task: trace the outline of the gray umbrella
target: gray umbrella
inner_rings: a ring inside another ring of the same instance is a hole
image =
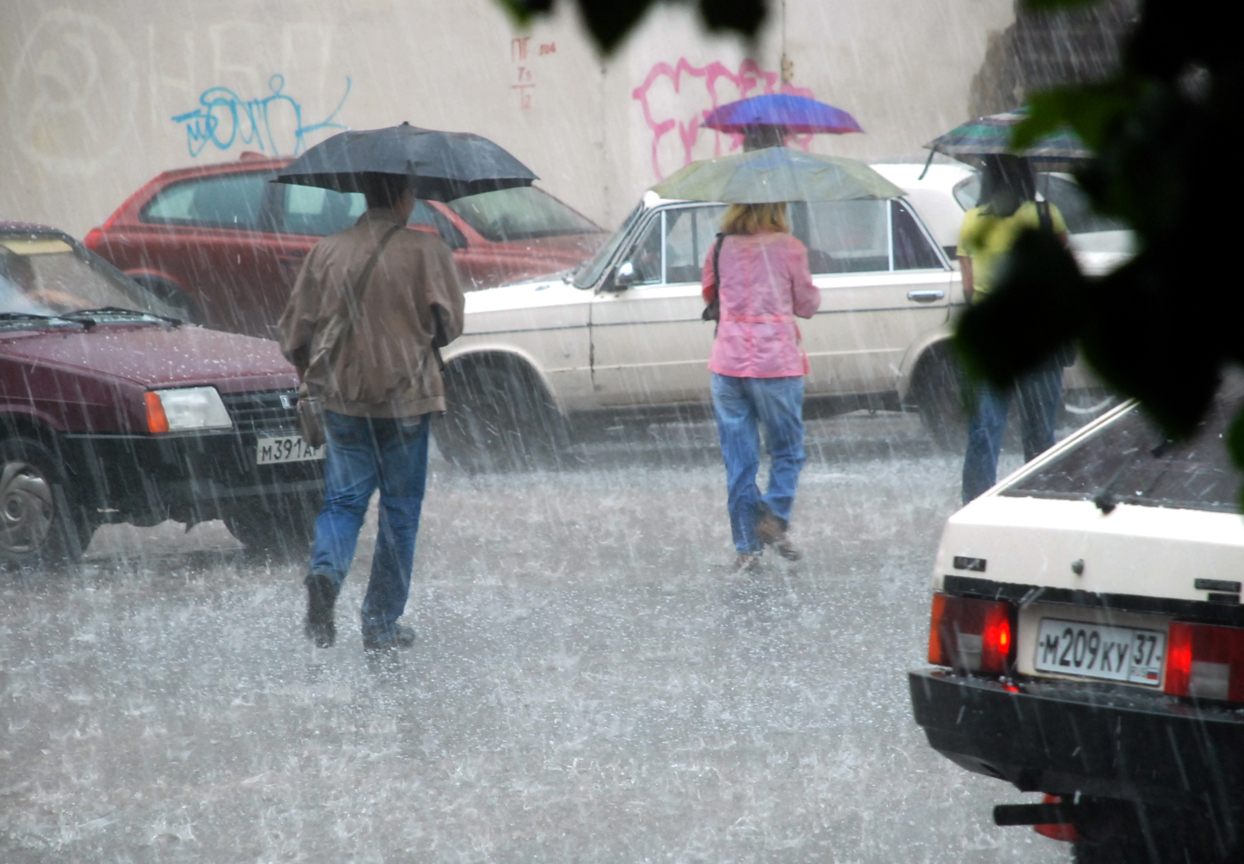
[[[392,175],[412,178],[415,195],[419,198],[444,201],[489,191],[530,185],[537,175],[502,148],[486,138],[470,133],[456,133],[425,129],[404,124],[376,130],[342,132],[312,147],[292,162],[275,178],[276,182],[321,187],[343,192],[364,192],[372,175]]]

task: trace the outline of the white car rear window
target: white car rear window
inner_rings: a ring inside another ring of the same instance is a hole
[[[1170,441],[1136,407],[1120,416],[1037,470],[1022,476],[1000,493],[1005,496],[1092,500],[1106,512],[1118,503],[1201,510],[1239,512],[1241,480],[1226,448],[1226,434],[1236,411],[1244,400],[1239,392],[1219,397],[1191,439],[1180,442]]]

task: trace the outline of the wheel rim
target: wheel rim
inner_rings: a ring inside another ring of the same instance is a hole
[[[40,549],[49,536],[53,520],[54,505],[51,486],[40,470],[27,462],[11,461],[4,464],[3,472],[0,476],[0,549],[12,553],[28,553]]]

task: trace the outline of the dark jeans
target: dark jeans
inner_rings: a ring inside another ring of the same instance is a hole
[[[392,637],[397,619],[402,615],[408,598],[418,526],[426,484],[430,424],[428,415],[399,419],[354,417],[326,411],[327,438],[324,504],[316,520],[310,572],[328,575],[339,591],[352,563],[359,533],[371,496],[378,486],[380,491],[379,528],[368,587],[361,610],[363,636],[383,641]]]
[[[1012,395],[1017,398],[1021,420],[1021,437],[1026,462],[1053,445],[1056,421],[1061,403],[1063,368],[1057,360],[1050,360],[1039,368],[1019,378],[1011,389],[999,391],[984,383],[977,384],[973,390],[974,404],[968,426],[968,440],[962,475],[962,501],[966,504],[997,483],[997,465]]]

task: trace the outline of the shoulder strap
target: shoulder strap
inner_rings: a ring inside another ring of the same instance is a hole
[[[360,303],[375,267],[386,244],[404,225],[395,225],[390,227],[382,237],[372,254],[359,280],[355,285],[353,295],[356,305]]]
[[[715,285],[719,287],[721,283],[721,279],[719,267],[719,260],[721,250],[726,234],[723,232],[716,235],[716,241],[713,254],[714,279]]]

